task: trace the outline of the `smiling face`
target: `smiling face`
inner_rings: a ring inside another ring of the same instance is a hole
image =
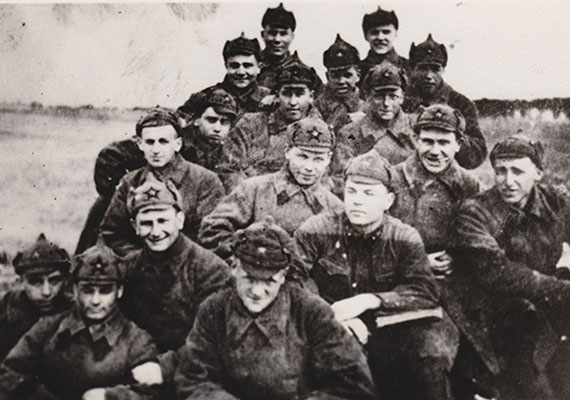
[[[74,294],[82,316],[89,321],[94,322],[99,322],[104,320],[116,309],[118,299],[122,298],[123,288],[115,282],[101,282],[79,281],[74,286]]]
[[[234,265],[232,272],[235,282],[235,286],[238,296],[248,311],[253,314],[258,314],[264,310],[277,298],[279,291],[285,280],[287,269],[281,270],[274,275],[268,278],[264,278],[253,276],[244,270],[239,259],[234,259]]]
[[[495,183],[503,201],[508,204],[521,208],[525,206],[529,196],[534,186],[542,177],[543,173],[528,156],[523,158],[499,158],[494,161],[493,166],[495,173]]]
[[[417,146],[419,159],[428,172],[436,175],[445,171],[452,161],[460,148],[460,144],[457,140],[455,133],[447,131],[431,128],[433,129],[421,129],[419,133]]]
[[[169,125],[154,127],[144,127],[138,140],[138,147],[144,154],[145,159],[150,166],[154,168],[162,168],[172,161],[182,146],[182,139],[178,135],[173,126]]]
[[[394,200],[394,194],[382,183],[369,184],[355,182],[350,178],[348,178],[345,185],[344,200],[345,213],[352,225],[353,225],[365,232],[370,232],[380,225],[385,211],[389,209]]]
[[[288,168],[297,183],[301,186],[309,186],[315,184],[324,174],[331,160],[332,152],[328,151],[312,151],[296,147],[292,147],[285,153],[285,157],[288,162]]]
[[[291,28],[280,26],[272,26],[268,25],[261,31],[261,35],[266,47],[266,49],[271,55],[279,58],[285,56],[288,52],[291,44],[294,38],[294,33]]]
[[[368,101],[371,107],[373,114],[379,119],[383,121],[390,121],[394,119],[400,110],[404,100],[403,90],[400,88],[395,89],[386,89],[372,90],[368,97]]]
[[[184,225],[184,213],[171,206],[158,207],[154,206],[150,206],[146,209],[144,208],[139,211],[132,222],[137,235],[143,240],[148,249],[154,252],[161,252],[165,251],[171,247],[178,237]]]
[[[201,116],[195,119],[194,124],[198,129],[201,136],[205,138],[212,144],[221,144],[228,136],[231,126],[231,119],[226,115],[217,113],[213,107],[209,107],[204,110]]]
[[[34,306],[42,313],[48,313],[54,310],[55,304],[59,294],[63,288],[65,278],[61,271],[45,272],[35,272],[31,271],[23,274],[22,279],[22,285],[27,297]]]
[[[279,108],[288,123],[294,122],[308,115],[308,112],[313,101],[313,94],[306,84],[285,84],[278,90],[278,95]]]
[[[393,24],[387,25],[382,25],[369,29],[365,34],[365,39],[369,44],[372,51],[377,54],[382,55],[387,53],[393,49],[395,40],[397,36],[397,31]]]
[[[227,76],[234,86],[241,89],[247,88],[249,86],[255,81],[260,71],[260,69],[258,61],[254,55],[236,55],[228,57],[225,63]]]
[[[360,74],[356,66],[351,66],[349,67],[339,68],[328,70],[326,74],[330,88],[334,91],[336,95],[341,97],[353,92],[355,89],[360,79]]]

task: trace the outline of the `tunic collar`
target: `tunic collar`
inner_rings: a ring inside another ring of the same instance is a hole
[[[63,319],[56,332],[56,336],[60,337],[64,335],[74,336],[85,330],[90,334],[94,343],[104,338],[112,348],[117,342],[119,337],[122,332],[123,328],[127,321],[117,307],[115,309],[107,319],[101,323],[91,325],[87,325],[79,313],[78,306],[73,307],[68,316]]]
[[[361,133],[364,138],[371,136],[377,141],[378,140],[387,134],[389,134],[398,141],[402,141],[415,143],[415,140],[411,134],[411,130],[409,122],[409,115],[400,110],[392,122],[388,127],[385,127],[376,123],[374,119],[371,115],[371,111],[369,111],[366,117],[362,119]]]
[[[291,198],[300,193],[304,196],[306,201],[312,208],[314,213],[320,213],[326,204],[326,197],[325,190],[322,186],[319,179],[315,184],[308,187],[303,187],[296,183],[296,181],[285,165],[281,170],[274,174],[273,183],[277,196],[277,201],[278,205],[282,205],[288,202]]]
[[[183,166],[185,161],[181,155],[177,153],[172,161],[163,167],[161,168],[154,168],[147,164],[144,168],[144,172],[142,176],[145,177],[147,176],[148,172],[152,172],[158,179],[164,182],[170,180],[174,183],[176,187],[180,187],[183,175]]]
[[[179,236],[169,248],[163,252],[154,252],[150,250],[145,246],[142,254],[144,263],[152,266],[158,274],[163,275],[165,271],[165,269],[173,273],[177,271],[177,267],[188,258],[188,251],[187,253],[188,246],[186,241],[189,241],[182,232],[179,232]]]

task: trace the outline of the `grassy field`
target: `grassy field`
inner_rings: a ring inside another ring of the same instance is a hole
[[[91,111],[84,113],[64,113],[53,115],[44,113],[0,112],[0,141],[3,155],[0,159],[0,183],[3,194],[0,198],[0,258],[11,259],[20,248],[33,242],[42,231],[48,238],[72,252],[74,248],[89,208],[96,196],[92,177],[95,158],[102,147],[112,141],[133,135],[135,122],[142,111],[115,113],[110,117]],[[566,118],[553,119],[546,114],[531,113],[524,116],[481,118],[481,126],[490,148],[501,138],[520,129],[535,138],[543,140],[547,145],[548,166],[546,179],[570,187],[570,124]],[[490,165],[487,160],[476,172],[485,187],[492,186],[493,174]],[[9,276],[9,272],[0,271],[0,275]]]

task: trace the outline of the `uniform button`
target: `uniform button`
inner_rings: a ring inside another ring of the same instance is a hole
[[[357,288],[357,286],[358,286],[356,282],[353,282],[352,284],[352,288]]]

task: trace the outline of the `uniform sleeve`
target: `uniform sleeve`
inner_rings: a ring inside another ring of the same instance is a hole
[[[195,268],[195,288],[194,292],[196,296],[196,305],[198,306],[209,296],[227,286],[230,281],[230,269],[226,262],[212,253],[212,258],[204,259],[199,268]]]
[[[198,195],[197,214],[198,220],[194,230],[194,232],[198,232],[200,223],[204,217],[211,213],[220,201],[225,195],[225,190],[219,178],[212,171],[207,171],[207,173],[201,181],[201,184],[198,190]]]
[[[478,120],[478,113],[475,104],[465,97],[461,95],[457,95],[453,107],[458,108],[465,118],[466,124],[466,130],[464,136],[464,140],[459,151],[456,156],[456,159],[461,166],[467,169],[473,169],[481,165],[487,156],[487,148],[485,139],[481,131]]]

